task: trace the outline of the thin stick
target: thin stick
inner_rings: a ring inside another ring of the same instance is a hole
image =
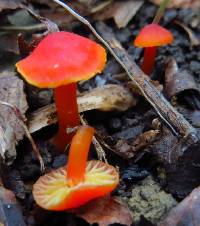
[[[166,6],[169,4],[170,0],[163,0],[159,8],[158,9],[156,14],[154,18],[152,23],[157,23],[158,24],[163,15],[165,11]]]
[[[106,162],[107,163],[106,155],[104,150],[97,139],[96,138],[94,134],[92,142],[95,147],[98,157],[99,160],[102,161]],[[88,125],[87,121],[81,116],[80,117],[81,123],[84,125]]]
[[[28,129],[25,122],[25,119],[18,108],[15,106],[7,102],[1,101],[0,100],[0,104],[8,107],[11,108],[11,109],[14,113],[18,119],[20,121],[23,128],[26,134],[26,135],[30,142],[32,146],[34,152],[40,163],[40,168],[43,173],[44,169],[45,169],[43,160],[37,147]]]
[[[130,78],[135,84],[146,99],[153,107],[156,111],[159,116],[171,130],[176,136],[185,138],[190,137],[193,143],[196,143],[199,139],[197,136],[196,131],[183,117],[180,113],[178,113],[162,95],[160,92],[158,92],[154,86],[150,84],[150,82],[146,75],[140,70],[134,62],[132,62],[132,67],[128,69],[123,60],[124,55],[117,51],[117,55],[116,53],[117,47],[113,48],[102,38],[88,21],[77,13],[65,3],[64,3],[59,0],[52,0],[67,10],[67,11],[81,22],[87,26],[96,37],[100,41],[104,44],[113,56],[124,69]],[[155,97],[159,100],[163,107],[166,103],[165,113],[160,107],[159,109],[158,103],[154,101]],[[154,96],[152,96],[144,89],[146,86],[154,92]],[[175,126],[171,118],[177,117],[177,121]],[[135,79],[137,74],[137,80]]]

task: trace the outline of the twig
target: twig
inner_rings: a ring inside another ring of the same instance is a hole
[[[170,0],[163,0],[160,6],[157,11],[152,23],[157,23],[158,24],[165,11],[166,6],[169,4]]]
[[[40,31],[45,29],[47,27],[43,24],[42,23],[38,24],[25,26],[0,26],[0,30],[9,31],[29,31],[31,32],[36,31]]]
[[[190,142],[195,143],[200,140],[199,139],[196,131],[182,115],[176,111],[160,92],[159,93],[151,83],[148,77],[143,73],[132,59],[128,55],[118,42],[115,42],[115,45],[113,45],[112,41],[112,36],[108,35],[107,37],[102,38],[88,21],[77,13],[65,3],[64,3],[59,0],[52,0],[55,2],[67,10],[67,11],[81,22],[87,26],[96,37],[100,41],[104,44],[113,56],[124,69],[130,78],[135,84],[146,99],[153,107],[156,111],[159,116],[177,137],[189,138]]]
[[[95,147],[98,157],[98,159],[102,161],[102,160],[107,163],[107,161],[105,152],[99,142],[96,138],[97,137],[93,136],[92,142]],[[84,125],[87,125],[87,123],[85,119],[84,120],[82,116],[80,116],[81,123]]]
[[[37,147],[28,129],[25,122],[25,119],[18,108],[15,106],[7,102],[1,101],[0,100],[0,104],[8,107],[11,108],[14,113],[18,119],[21,123],[22,126],[26,134],[26,135],[30,142],[32,146],[34,152],[40,163],[40,168],[43,173],[44,169],[45,169],[43,160]]]

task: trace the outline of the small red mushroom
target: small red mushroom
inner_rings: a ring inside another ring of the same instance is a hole
[[[57,135],[53,139],[58,149],[64,150],[66,146],[71,140],[73,133],[69,134],[65,133],[67,128],[72,128],[79,125],[79,118],[76,94],[76,82],[89,79],[103,70],[106,60],[106,52],[104,48],[95,42],[81,36],[68,32],[56,32],[50,34],[43,39],[30,55],[16,64],[17,69],[26,80],[29,83],[40,88],[54,88],[54,95],[58,118],[59,128]]]
[[[152,73],[155,61],[157,47],[172,43],[173,39],[173,36],[171,32],[157,24],[152,23],[144,27],[139,33],[134,41],[134,46],[145,48],[144,53],[144,57],[143,62],[141,67],[144,73],[148,75]]]
[[[94,131],[93,127],[85,126],[80,126],[77,131],[72,140],[70,149],[67,167],[62,167],[58,169],[54,170],[49,173],[45,175],[40,177],[33,187],[33,196],[37,204],[41,207],[48,210],[56,210],[56,211],[69,209],[76,208],[86,203],[91,200],[105,195],[109,193],[116,188],[119,182],[119,174],[113,166],[107,164],[100,161],[94,160],[87,162],[87,158],[89,149],[92,139]]]

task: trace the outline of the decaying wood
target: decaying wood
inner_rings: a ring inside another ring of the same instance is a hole
[[[129,90],[121,86],[117,85],[104,85],[106,86],[99,87],[92,90],[84,93],[79,96],[77,101],[79,110],[80,113],[85,111],[92,110],[96,109],[104,111],[110,111],[115,110],[120,111],[124,111],[133,106],[138,102],[133,96]],[[57,119],[55,105],[51,103],[51,105],[46,106],[37,110],[28,116],[28,126],[30,133],[35,132],[44,127],[51,124],[56,123]]]
[[[52,0],[64,8],[72,15],[88,27],[98,40],[103,43],[114,57],[127,73],[129,77],[133,80],[138,88],[146,99],[153,107],[156,111],[159,116],[167,125],[175,135],[179,137],[184,138],[186,142],[186,146],[196,143],[200,140],[198,136],[196,131],[184,117],[174,109],[168,101],[164,97],[151,83],[150,79],[144,74],[132,59],[122,47],[119,42],[115,39],[113,34],[106,28],[105,24],[101,23],[98,24],[98,30],[101,34],[100,36],[92,25],[85,18],[81,16],[77,13],[65,3],[64,3],[59,0]]]

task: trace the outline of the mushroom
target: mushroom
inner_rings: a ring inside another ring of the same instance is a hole
[[[94,160],[87,162],[87,157],[89,149],[92,139],[94,131],[93,127],[85,126],[80,126],[72,139],[67,166],[54,170],[49,173],[45,175],[40,177],[33,187],[33,195],[36,202],[39,206],[45,209],[58,211],[61,210],[65,210],[79,207],[80,206],[95,198],[103,196],[111,192],[117,185],[119,181],[119,177],[118,173],[114,167],[98,160]]]
[[[92,78],[95,74],[100,73],[104,68],[106,60],[106,52],[104,48],[95,42],[81,36],[68,32],[64,32],[63,31],[49,34],[43,39],[30,55],[16,64],[17,70],[24,78],[29,83],[40,88],[54,88],[54,95],[58,118],[59,128],[58,132],[52,141],[57,147],[58,149],[63,150],[70,141],[73,136],[73,133],[67,135],[66,129],[76,127],[79,123],[79,118],[76,94],[76,82]]]
[[[144,57],[143,62],[141,67],[144,73],[148,75],[152,73],[155,61],[157,47],[172,43],[173,39],[173,36],[171,32],[157,24],[153,23],[144,27],[139,33],[134,41],[134,46],[145,48],[144,53]]]

